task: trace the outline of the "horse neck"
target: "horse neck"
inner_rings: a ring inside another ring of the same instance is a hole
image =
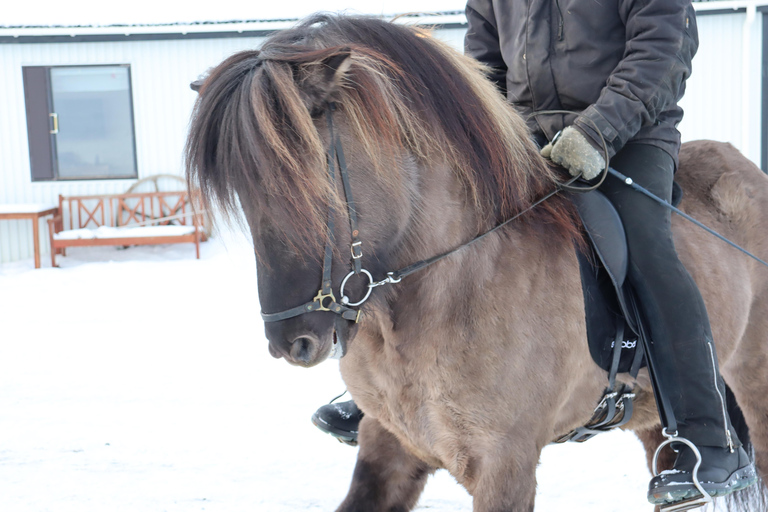
[[[376,327],[376,331],[388,331],[393,342],[416,336],[428,325],[441,329],[470,331],[480,317],[491,311],[498,311],[500,304],[509,303],[508,294],[523,292],[537,295],[535,282],[548,272],[556,280],[564,272],[578,276],[572,243],[563,237],[552,238],[552,232],[521,220],[510,224],[476,244],[463,248],[444,259],[406,278],[391,291],[396,297],[385,302],[390,310],[383,317],[385,323]],[[420,204],[410,224],[408,241],[398,258],[403,266],[447,252],[465,244],[477,235],[480,223],[477,210],[467,202],[464,188],[455,180],[447,180],[442,169],[425,170],[420,191]]]

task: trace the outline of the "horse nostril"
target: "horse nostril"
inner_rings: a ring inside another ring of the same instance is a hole
[[[300,361],[306,364],[310,363],[313,359],[317,348],[317,341],[311,337],[303,336],[297,338],[291,343],[290,354],[293,359],[297,361]]]

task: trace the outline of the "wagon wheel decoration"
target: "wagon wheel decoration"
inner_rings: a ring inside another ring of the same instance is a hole
[[[126,193],[151,192],[166,192],[182,190],[186,189],[186,182],[181,176],[169,174],[156,174],[139,179],[128,188]]]
[[[126,193],[155,192],[170,192],[187,190],[187,182],[183,177],[171,174],[156,174],[139,179],[126,190]],[[193,211],[192,199],[195,195],[194,193],[187,197],[186,201],[171,205],[160,202],[160,217],[170,217],[179,214],[180,211]],[[202,212],[203,222],[202,226],[204,238],[207,238],[211,232],[212,220],[208,212]],[[194,210],[201,211],[200,205],[196,204]],[[145,214],[145,220],[153,220],[150,216]]]

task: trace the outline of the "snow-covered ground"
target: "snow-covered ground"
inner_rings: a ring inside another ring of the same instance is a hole
[[[357,450],[340,444],[311,425],[309,419],[313,411],[345,388],[334,361],[309,370],[292,367],[268,354],[256,293],[255,265],[249,243],[240,235],[204,243],[201,260],[195,260],[193,245],[116,248],[72,248],[59,267],[34,270],[32,260],[0,266],[0,512],[238,511],[283,512],[334,510],[346,494]],[[641,445],[631,433],[614,432],[583,444],[546,447],[538,472],[537,512],[651,512],[644,495],[649,477]],[[417,511],[470,512],[472,498],[443,470],[430,479]]]

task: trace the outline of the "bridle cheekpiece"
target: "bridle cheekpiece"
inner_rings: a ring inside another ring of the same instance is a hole
[[[331,275],[333,259],[333,251],[335,243],[334,230],[333,208],[329,206],[328,223],[328,239],[325,246],[321,288],[311,301],[296,307],[276,313],[260,313],[264,322],[275,322],[295,317],[307,313],[318,311],[330,311],[351,322],[358,323],[362,312],[358,309],[351,309],[361,306],[370,296],[373,287],[381,283],[374,283],[370,272],[362,268],[361,260],[363,255],[362,241],[359,237],[358,221],[341,140],[334,131],[333,113],[336,109],[336,103],[329,102],[327,112],[327,117],[330,140],[328,151],[328,172],[331,183],[335,189],[337,167],[342,182],[347,204],[351,235],[350,249],[352,269],[342,281],[339,290],[341,298],[338,302],[333,292]],[[343,293],[350,276],[364,274],[369,280],[367,292],[361,300],[351,303],[349,298]]]

